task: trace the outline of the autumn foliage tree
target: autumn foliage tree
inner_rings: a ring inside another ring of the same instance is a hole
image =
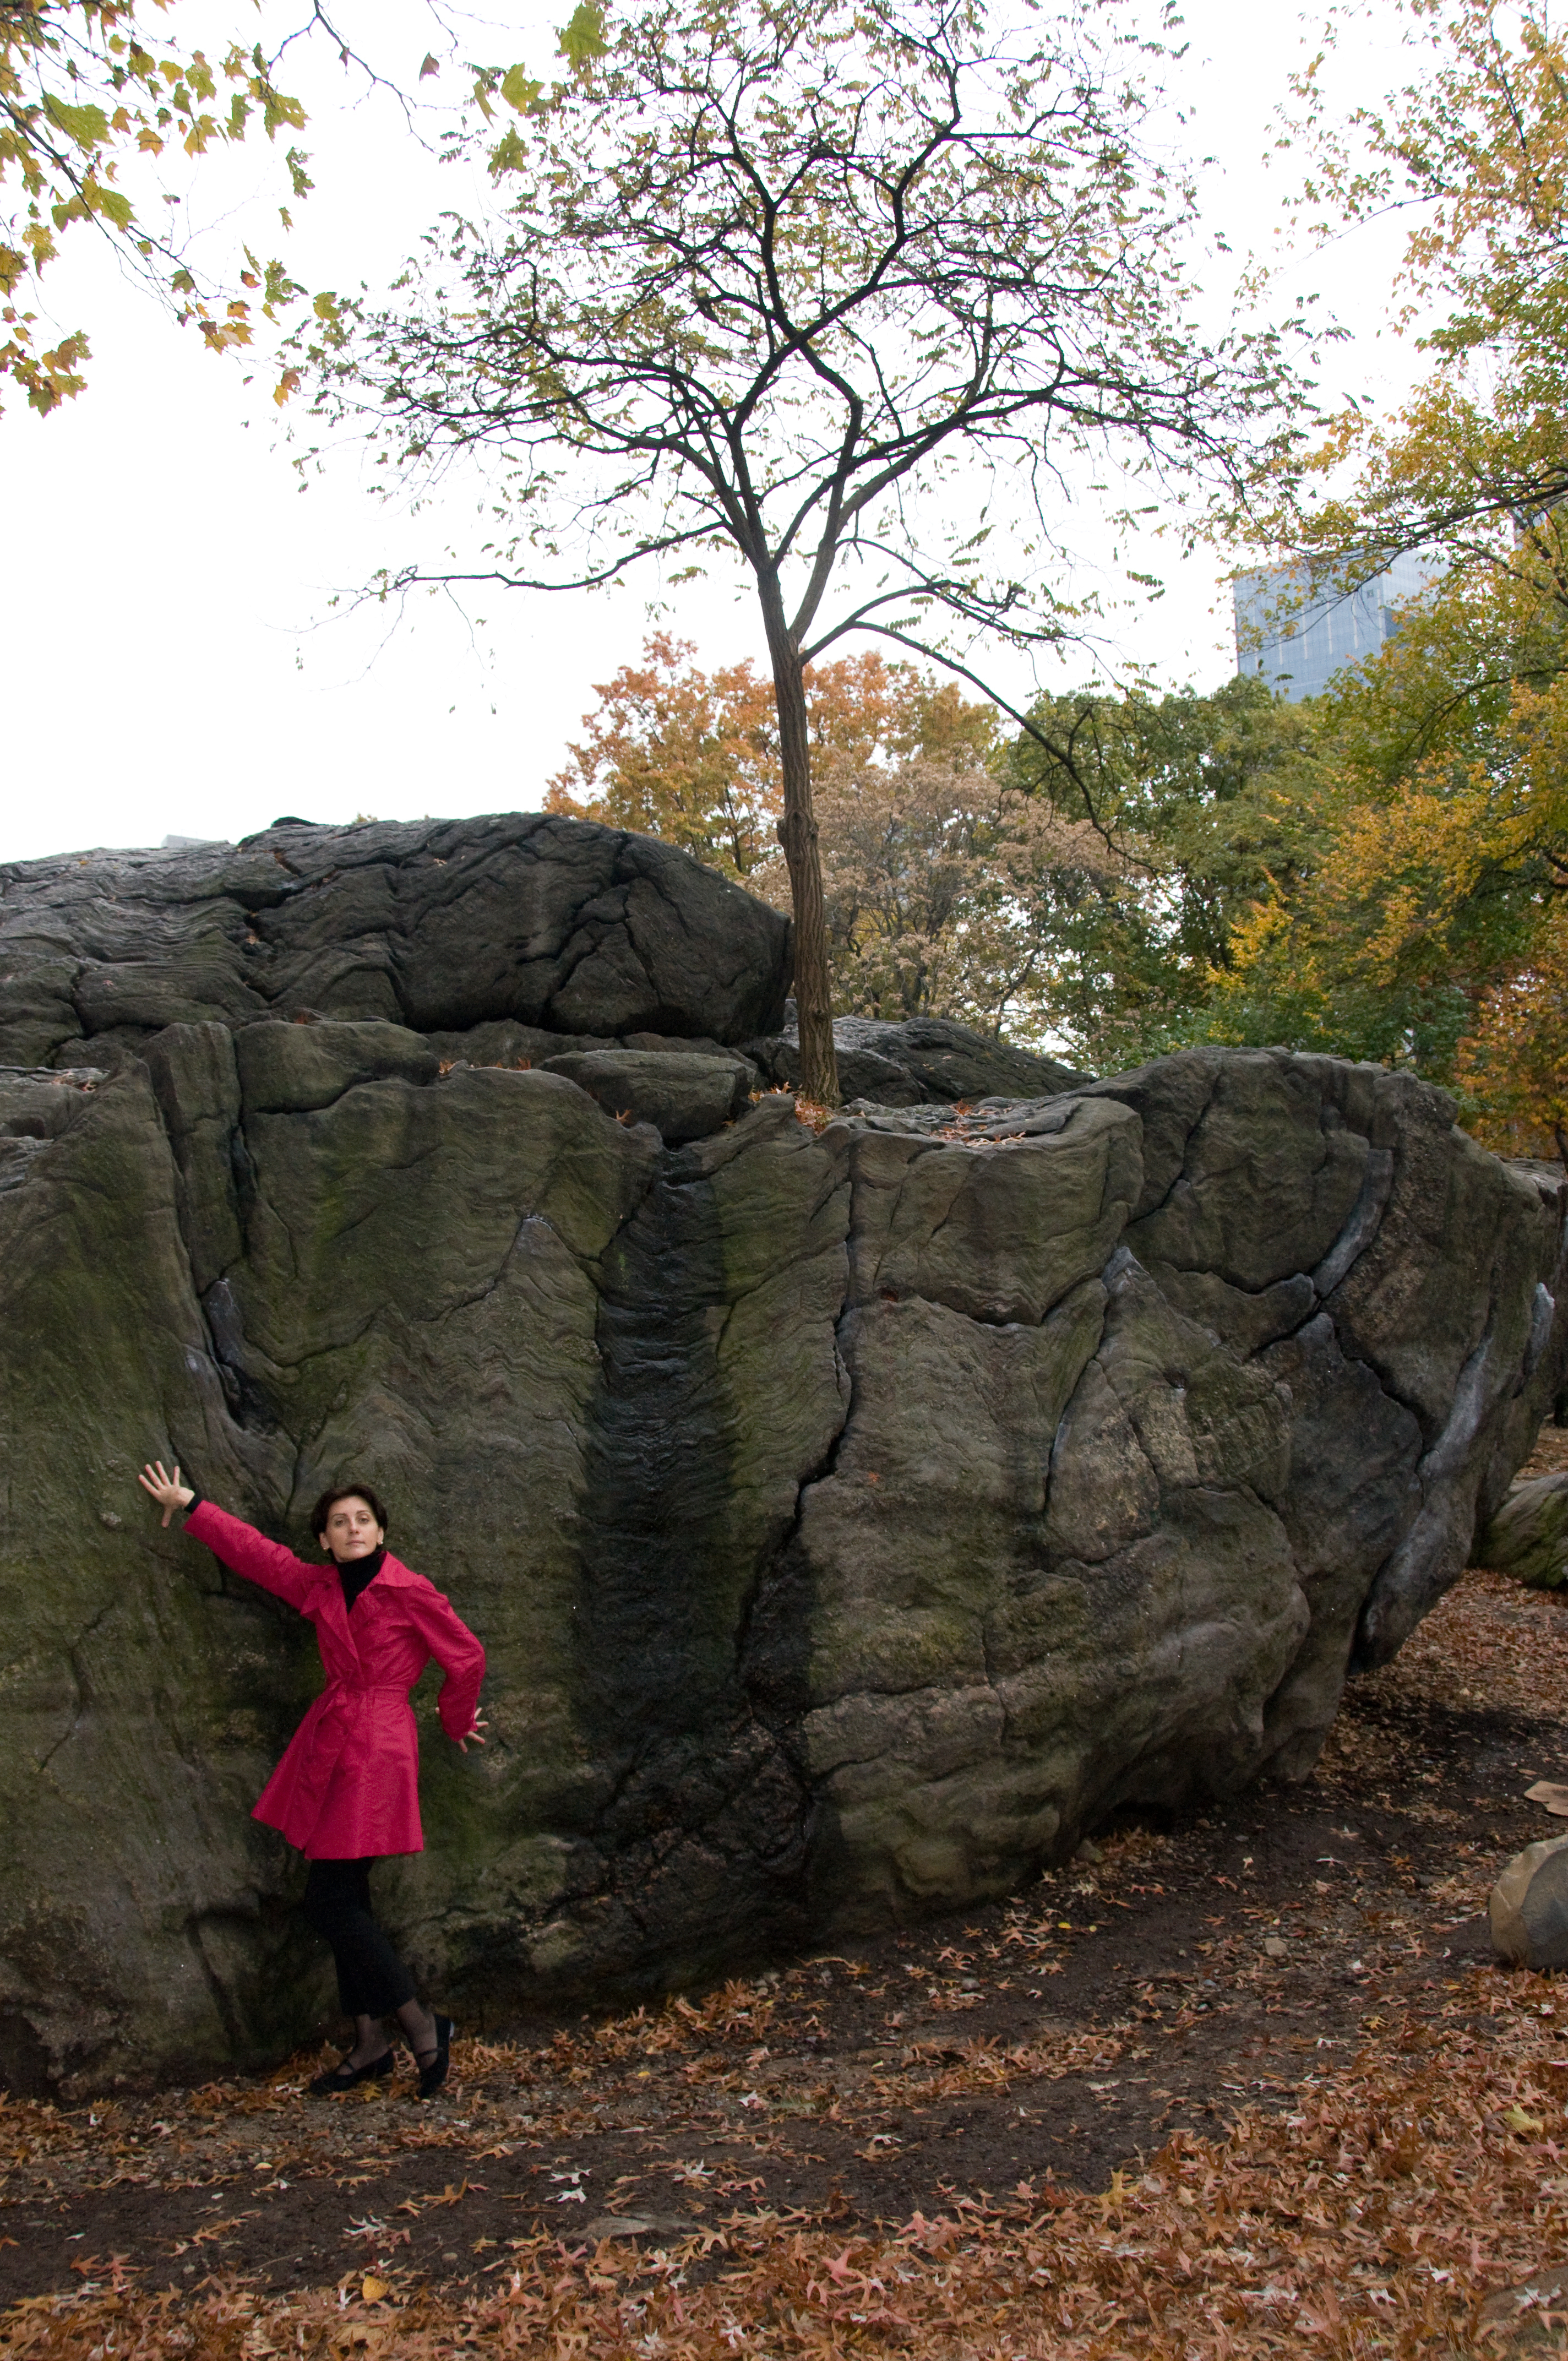
[[[984,766],[997,745],[996,709],[872,649],[807,669],[805,676],[833,995],[843,1011],[892,1018],[932,1013],[997,1026],[1038,955],[1013,943],[998,961],[1005,929],[996,927],[1004,792]],[[784,801],[773,689],[748,661],[707,674],[696,664],[693,647],[657,631],[647,639],[641,665],[624,666],[605,685],[567,766],[551,782],[546,808],[640,829],[680,845],[783,907],[791,906],[791,884],[774,826]]]
[[[1544,620],[1533,593],[1469,570],[1431,599],[1375,663],[1317,703],[1310,719],[1316,752],[1315,838],[1292,879],[1273,879],[1234,930],[1231,959],[1216,996],[1216,1019],[1230,1038],[1289,1040],[1407,1066],[1462,1090],[1476,1129],[1496,1145],[1522,1143],[1522,1076],[1551,1068],[1550,974],[1568,876],[1568,713],[1561,674],[1544,673],[1538,687],[1516,667]],[[1500,1058],[1476,1047],[1486,1009],[1507,1016],[1516,1070],[1506,1090]],[[1550,1092],[1541,1097],[1533,1138],[1550,1151],[1558,1115]],[[1540,1053],[1529,1051],[1522,1030],[1534,1009],[1546,1024]]]
[[[1476,1129],[1496,1145],[1551,1151],[1563,1134],[1562,961],[1568,870],[1568,48],[1542,9],[1529,5],[1505,19],[1480,0],[1417,0],[1408,12],[1428,71],[1344,127],[1320,120],[1317,199],[1334,227],[1398,203],[1414,214],[1403,275],[1408,298],[1438,313],[1421,339],[1432,368],[1409,401],[1384,425],[1350,408],[1254,526],[1266,544],[1301,556],[1330,584],[1364,577],[1403,550],[1431,549],[1444,563],[1431,588],[1377,660],[1318,703],[1320,845],[1293,880],[1275,880],[1237,926],[1216,1015],[1232,1038],[1297,1040],[1408,1064],[1459,1089]]]
[[[691,644],[657,631],[648,637],[641,664],[620,666],[610,681],[595,685],[600,707],[584,718],[585,738],[569,745],[570,763],[550,781],[544,808],[662,838],[737,880],[748,880],[774,846],[773,828],[782,802],[774,704],[770,686],[747,660],[707,675],[694,664]]]
[[[659,836],[737,880],[748,880],[780,851],[776,829],[784,794],[773,688],[748,659],[708,674],[696,664],[693,644],[655,631],[646,640],[641,664],[620,666],[611,681],[595,685],[600,706],[584,718],[586,737],[569,746],[570,763],[549,782],[545,808]],[[826,762],[861,775],[889,758],[963,748],[983,754],[996,737],[995,710],[905,664],[891,664],[874,650],[806,669],[807,727],[815,767]]]
[[[1112,12],[1086,4],[992,23],[979,0],[724,0],[696,13],[667,5],[601,11],[586,0],[562,36],[566,71],[550,86],[514,66],[479,92],[497,117],[488,157],[499,209],[488,219],[448,218],[389,308],[351,307],[316,350],[327,412],[363,418],[382,438],[399,481],[464,455],[481,462],[497,523],[485,550],[442,577],[535,588],[605,583],[652,559],[673,583],[721,561],[740,564],[754,589],[773,689],[784,804],[778,826],[792,883],[804,1084],[817,1098],[838,1097],[806,676],[850,633],[870,631],[959,662],[990,632],[1028,649],[1079,631],[1057,535],[1062,472],[1090,457],[1169,478],[1237,470],[1247,445],[1283,421],[1286,390],[1277,341],[1197,332],[1183,264],[1193,192],[1140,144],[1160,54]]]
[[[809,669],[806,694],[833,997],[841,1011],[892,1020],[933,1014],[1065,1048],[1098,1069],[1127,1064],[1203,1031],[1216,972],[1227,962],[1231,921],[1270,880],[1290,881],[1311,835],[1315,775],[1310,716],[1273,699],[1262,682],[1239,679],[1210,697],[1119,697],[1100,690],[1042,700],[1033,714],[1040,735],[1005,731],[996,708],[873,650]],[[654,633],[636,664],[604,684],[570,763],[551,785],[549,807],[644,830],[678,843],[787,908],[790,880],[769,827],[783,796],[769,687],[748,663],[705,673],[688,645]]]

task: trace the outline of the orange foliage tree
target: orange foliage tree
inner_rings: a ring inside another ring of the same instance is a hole
[[[834,1003],[847,1013],[893,1019],[932,1014],[1028,1035],[1050,1027],[1067,950],[1058,920],[1065,880],[1087,881],[1113,896],[1126,886],[1130,865],[1108,850],[1102,832],[1022,785],[999,761],[996,709],[917,668],[872,652],[808,668],[806,697]],[[791,907],[791,877],[773,827],[784,803],[772,685],[746,661],[707,673],[695,664],[692,645],[658,631],[646,640],[641,664],[623,666],[604,685],[568,763],[551,782],[545,808],[640,830],[679,844],[784,909]]]
[[[783,778],[773,686],[746,660],[707,674],[696,664],[694,644],[657,631],[646,639],[641,664],[621,666],[610,681],[595,685],[600,707],[584,718],[585,738],[569,745],[570,761],[549,783],[545,808],[659,836],[735,879],[747,879],[778,854],[776,823],[783,808]],[[890,664],[875,650],[806,669],[807,726],[814,761],[839,774],[918,754],[983,754],[994,741],[994,710],[905,664]]]
[[[584,718],[585,738],[569,744],[570,762],[549,782],[545,809],[659,837],[735,879],[747,880],[771,850],[782,796],[773,684],[758,676],[749,660],[706,675],[692,663],[694,646],[660,631],[647,638],[641,664],[621,666],[609,682],[594,684],[600,706]]]

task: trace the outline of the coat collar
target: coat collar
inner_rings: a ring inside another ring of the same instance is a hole
[[[381,1586],[406,1587],[416,1585],[422,1578],[387,1552],[376,1574],[360,1595],[362,1599]],[[348,1612],[344,1601],[339,1570],[336,1562],[330,1559],[316,1568],[319,1583],[328,1600],[335,1598],[342,1612],[345,1630],[348,1628]]]
[[[382,1564],[372,1584],[367,1588],[373,1588],[378,1584],[389,1583],[394,1586],[407,1586],[415,1584],[421,1579],[415,1573],[388,1553],[384,1557]]]

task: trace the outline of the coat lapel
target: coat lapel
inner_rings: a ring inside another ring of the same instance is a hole
[[[318,1634],[329,1676],[363,1678],[366,1667],[355,1628],[356,1620],[363,1617],[367,1604],[378,1591],[410,1587],[420,1578],[388,1554],[374,1577],[360,1595],[353,1613],[347,1609],[336,1565],[323,1568],[323,1587],[316,1615]],[[360,1622],[361,1632],[367,1631],[366,1623]]]
[[[323,1656],[330,1677],[341,1679],[351,1678],[362,1673],[362,1664],[353,1633],[338,1573],[334,1565],[323,1569],[323,1582],[316,1619]]]

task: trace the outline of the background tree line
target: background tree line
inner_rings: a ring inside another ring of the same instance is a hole
[[[1086,693],[1040,700],[1031,714],[1040,736],[1009,728],[996,708],[924,668],[870,652],[811,668],[806,685],[835,1005],[842,1012],[892,1019],[938,1014],[1020,1039],[1052,1040],[1102,1071],[1202,1036],[1238,920],[1274,880],[1293,878],[1311,828],[1315,762],[1310,716],[1241,677],[1211,696],[1121,697]],[[657,834],[785,908],[789,886],[773,825],[783,800],[771,686],[746,663],[706,674],[689,645],[655,632],[638,664],[616,673],[549,790],[548,808]]]

